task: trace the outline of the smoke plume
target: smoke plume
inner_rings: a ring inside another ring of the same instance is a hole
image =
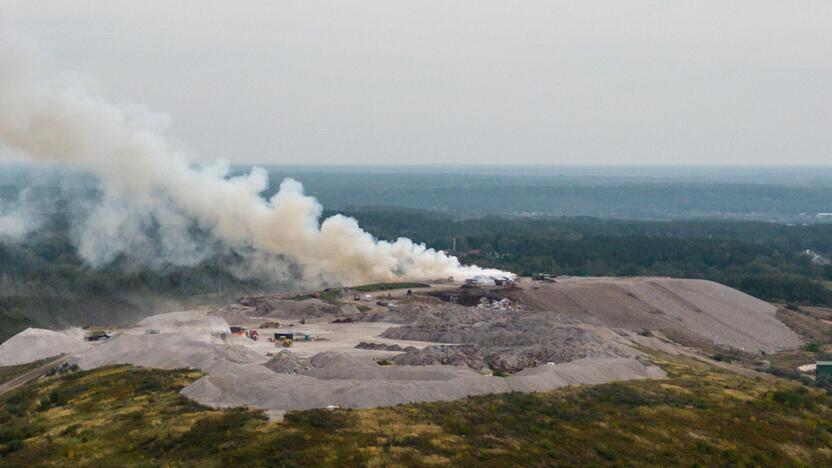
[[[268,184],[267,172],[259,167],[242,176],[230,177],[227,164],[195,165],[184,151],[170,144],[163,134],[168,119],[135,106],[119,106],[105,100],[81,85],[56,85],[53,80],[39,80],[21,49],[7,46],[14,41],[0,33],[0,92],[0,145],[35,162],[54,163],[81,168],[101,179],[103,196],[84,222],[83,234],[79,236],[78,252],[90,265],[103,265],[119,255],[143,253],[141,231],[152,227],[163,245],[159,256],[176,265],[198,263],[212,253],[191,231],[208,232],[224,245],[239,252],[254,251],[259,258],[277,262],[288,259],[298,268],[304,280],[321,283],[351,283],[405,279],[421,280],[451,276],[462,278],[502,272],[461,265],[456,258],[401,237],[394,242],[380,241],[361,229],[355,219],[337,215],[321,220],[322,208],[315,198],[305,195],[301,184],[289,178],[283,181],[278,192],[268,200],[261,196]],[[6,230],[19,236],[26,229],[13,218],[2,218]],[[285,265],[276,265],[274,271],[285,271]]]

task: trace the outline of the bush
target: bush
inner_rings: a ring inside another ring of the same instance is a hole
[[[333,411],[324,409],[314,409],[305,411],[293,412],[289,412],[283,417],[286,421],[294,425],[301,425],[327,431],[334,431],[347,428],[355,423],[355,418],[353,414],[347,410],[337,410]]]
[[[794,389],[787,389],[775,391],[773,394],[773,400],[778,403],[789,408],[800,409],[811,409],[815,407],[818,402],[818,398],[805,387],[801,386]]]
[[[3,445],[0,445],[0,458],[7,455],[17,451],[23,448],[23,441],[21,440],[15,439]]]
[[[802,348],[803,350],[808,352],[817,353],[822,351],[822,347],[819,343],[813,342],[805,344]]]

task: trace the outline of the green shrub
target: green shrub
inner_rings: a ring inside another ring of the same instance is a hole
[[[813,342],[804,345],[802,348],[805,351],[815,353],[820,352],[822,351],[822,347],[819,343]]]
[[[773,400],[778,403],[784,406],[795,409],[813,409],[818,402],[818,398],[805,387],[801,386],[793,389],[788,389],[778,390],[773,393]]]
[[[347,428],[354,424],[355,418],[353,414],[348,410],[339,410],[315,409],[313,410],[294,412],[296,411],[289,412],[283,417],[286,421],[294,425],[300,425],[327,431],[335,431]]]

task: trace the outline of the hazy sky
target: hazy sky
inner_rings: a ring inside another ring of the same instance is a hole
[[[832,164],[832,2],[825,0],[678,1],[674,0],[586,1],[396,0],[244,2],[220,1],[0,0],[0,19],[31,38],[44,53],[49,68],[90,74],[106,96],[120,102],[139,103],[173,117],[171,133],[205,157],[235,161],[286,164],[554,163],[559,164]]]

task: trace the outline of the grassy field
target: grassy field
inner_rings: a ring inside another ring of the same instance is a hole
[[[166,371],[113,367],[46,380],[5,396],[0,405],[0,465],[48,466],[52,465],[201,466],[379,466],[412,465],[499,466],[533,465],[742,466],[831,466],[832,458],[832,403],[825,393],[773,378],[747,378],[691,361],[675,358],[657,360],[669,373],[669,379],[574,387],[546,393],[493,395],[450,402],[416,404],[366,410],[319,410],[289,413],[283,423],[268,422],[259,412],[247,410],[208,410],[180,396],[176,391],[201,375],[191,370]]]

